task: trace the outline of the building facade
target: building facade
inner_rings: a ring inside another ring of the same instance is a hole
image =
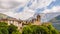
[[[0,22],[4,22],[8,24],[8,25],[12,24],[18,27],[18,30],[22,30],[22,25],[21,21],[18,20],[14,18],[10,19],[0,19]]]
[[[41,20],[40,15],[37,15],[35,19],[30,20],[30,21],[18,20],[14,18],[11,18],[7,19],[9,18],[4,19],[0,19],[0,22],[4,22],[9,24],[8,25],[12,24],[18,27],[18,31],[19,29],[21,31],[23,26],[26,25],[30,24],[35,25],[40,25],[41,24],[40,20],[40,18]]]

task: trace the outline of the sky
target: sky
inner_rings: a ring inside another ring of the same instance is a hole
[[[43,17],[47,15],[44,15],[48,13],[55,12],[60,12],[60,0],[0,0],[0,13],[6,14],[7,15],[18,19],[25,20],[31,17],[36,13],[46,13],[43,15],[42,16],[42,20],[44,21],[48,21],[48,19],[46,18],[50,18],[52,17],[47,17],[45,18]],[[55,16],[54,14],[52,18],[55,17]],[[50,14],[50,16],[51,16],[51,15]]]

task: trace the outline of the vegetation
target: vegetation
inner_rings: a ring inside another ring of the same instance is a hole
[[[8,24],[4,22],[0,22],[0,34],[21,34],[17,29],[17,27],[11,24],[12,25],[8,25]]]
[[[22,33],[23,34],[59,34],[59,32],[51,25],[53,24],[51,24],[47,26],[44,24],[40,26],[36,25],[29,25],[24,27]]]
[[[47,24],[42,24],[41,26],[37,25],[29,25],[31,24],[27,25],[24,27],[23,26],[22,34],[59,34],[57,30],[51,25],[53,24],[51,24],[47,26],[45,25]],[[8,24],[4,22],[0,22],[0,34],[21,34],[17,29],[17,27],[13,25],[14,24],[8,25]]]

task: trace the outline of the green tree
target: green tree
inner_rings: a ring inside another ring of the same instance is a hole
[[[2,34],[1,30],[0,33],[1,34]]]
[[[0,22],[0,29],[4,28],[7,29],[8,29],[8,24],[4,22]]]
[[[49,32],[48,28],[47,28],[43,26],[37,26],[35,25],[34,27],[34,24],[32,28],[33,32],[32,34],[48,34],[48,30]]]
[[[59,34],[59,33],[56,29],[52,29],[54,30],[51,30],[52,34]]]
[[[0,22],[0,34],[22,34],[16,29],[18,28],[14,25],[13,24],[9,25],[8,24],[4,22]]]
[[[13,31],[12,34],[22,34],[18,31]]]
[[[9,34],[12,34],[13,31],[17,31],[17,27],[12,24],[8,27]]]
[[[9,34],[8,29],[8,24],[4,22],[0,22],[0,33],[3,34]]]
[[[2,34],[9,34],[8,30],[4,28],[1,29]]]
[[[53,24],[47,26],[47,27],[49,30],[49,34],[58,34],[59,32],[51,25]]]
[[[28,26],[27,26],[23,28],[22,34],[32,34],[32,31],[30,27]]]
[[[42,27],[34,25],[33,25],[31,26],[25,27],[23,28],[23,32],[21,33],[26,34],[48,34],[48,30],[49,32],[48,28],[41,26]]]
[[[58,31],[55,29],[54,28],[52,25],[44,26],[32,25],[28,25],[24,27],[22,33],[23,34],[58,34]]]

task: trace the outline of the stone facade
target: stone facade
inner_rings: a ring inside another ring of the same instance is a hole
[[[4,22],[8,23],[8,25],[12,24],[18,27],[19,30],[22,30],[22,27],[25,25],[31,24],[34,25],[40,25],[41,24],[40,19],[40,15],[37,15],[35,19],[30,20],[30,21],[18,20],[14,18],[6,19],[0,19],[0,22]]]
[[[41,19],[40,21],[41,17],[40,15],[37,15],[36,18],[34,18],[29,21],[24,21],[23,24],[26,25],[30,24],[35,25],[41,25]]]
[[[20,30],[22,29],[22,25],[21,21],[18,20],[14,18],[10,19],[0,19],[0,22],[4,22],[9,24],[8,25],[12,24],[18,27],[19,31]]]

